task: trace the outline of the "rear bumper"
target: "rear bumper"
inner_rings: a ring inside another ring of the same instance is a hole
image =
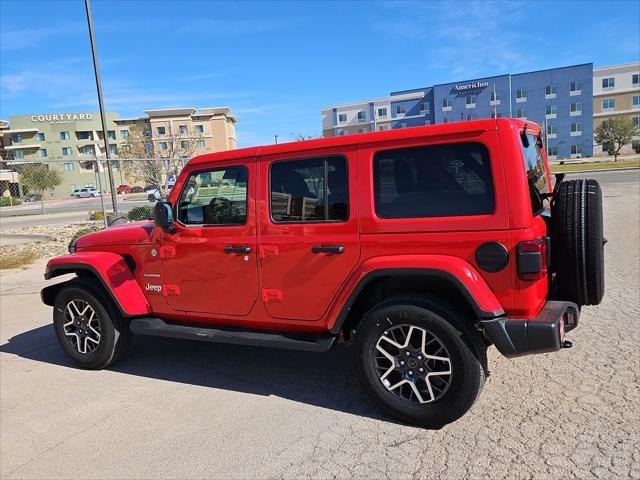
[[[511,319],[504,317],[480,321],[486,335],[503,355],[509,358],[532,354],[556,351],[563,347],[564,339],[564,333],[576,327],[578,322],[579,314],[579,309],[577,305],[571,302],[559,301],[548,301],[536,317],[529,319]]]

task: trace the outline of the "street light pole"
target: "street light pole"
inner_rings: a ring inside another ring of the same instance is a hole
[[[90,4],[90,0],[85,0],[85,5],[90,38],[94,69],[100,113],[103,132],[103,135],[109,182],[113,210],[114,214],[118,212],[115,188],[114,184],[112,166],[110,160],[110,155],[108,141],[106,114],[104,108],[98,58],[96,50]]]
[[[278,135],[274,135],[275,143],[276,144],[278,144]]]

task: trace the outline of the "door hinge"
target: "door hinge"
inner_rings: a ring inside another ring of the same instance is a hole
[[[262,298],[264,303],[266,303],[276,301],[282,301],[283,299],[283,295],[282,291],[275,289],[262,289]]]
[[[178,285],[175,285],[165,284],[162,286],[163,296],[167,297],[168,296],[176,296],[180,295],[180,289]]]
[[[160,258],[167,258],[174,257],[176,254],[176,250],[174,246],[164,246],[159,248]]]
[[[275,245],[261,245],[259,248],[259,258],[263,259],[270,255],[273,256],[279,255],[279,247]]]

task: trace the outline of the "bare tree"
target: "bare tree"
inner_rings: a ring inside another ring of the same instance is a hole
[[[179,173],[186,162],[193,154],[197,147],[198,141],[202,139],[202,134],[184,129],[172,132],[171,127],[167,127],[164,135],[153,137],[150,130],[145,125],[134,125],[129,130],[129,134],[120,145],[118,154],[123,172],[127,175],[160,189],[162,185],[168,184],[171,176]]]
[[[316,139],[323,138],[323,134],[322,133],[311,135],[305,135],[299,132],[292,132],[291,135],[294,139],[296,141],[302,141]]]

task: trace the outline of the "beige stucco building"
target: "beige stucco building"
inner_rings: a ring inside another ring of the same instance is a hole
[[[640,126],[640,61],[626,64],[594,68],[593,93],[594,131],[604,121],[610,118],[622,116],[629,117],[636,126]],[[635,150],[640,154],[640,136],[631,143],[623,148],[621,153],[631,153]],[[602,155],[602,147],[598,145],[594,149],[594,155]]]

